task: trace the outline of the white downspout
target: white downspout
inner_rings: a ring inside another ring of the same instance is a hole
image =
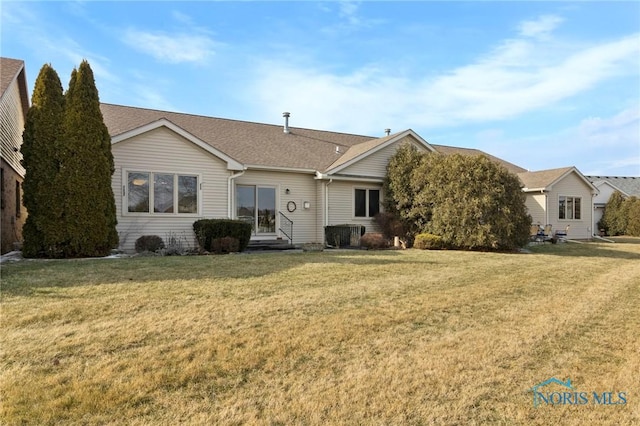
[[[231,219],[232,217],[232,200],[232,181],[236,178],[242,176],[245,172],[247,170],[244,170],[238,173],[234,174],[233,174],[228,177],[228,218]]]
[[[329,185],[332,183],[333,179],[331,178],[325,185],[325,226],[329,226]]]
[[[548,193],[544,192],[545,198],[545,226],[548,224],[550,224],[549,219],[549,213],[548,208],[549,210],[548,199]]]
[[[594,237],[598,234],[599,230],[596,230],[595,215],[594,197],[597,195],[592,193],[591,204],[591,210],[590,208],[591,214],[591,221],[592,225],[591,230]]]

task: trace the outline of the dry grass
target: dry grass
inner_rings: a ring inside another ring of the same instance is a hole
[[[64,261],[28,261],[2,266],[1,422],[5,424],[605,424],[631,424],[640,422],[640,243],[621,244],[564,244],[533,247],[535,254],[406,251],[244,255],[231,256]],[[530,387],[551,377],[570,378],[577,391],[627,391],[626,406],[533,406]]]

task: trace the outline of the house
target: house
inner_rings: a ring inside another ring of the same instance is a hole
[[[524,186],[523,190],[526,194],[526,205],[534,223],[542,225],[551,224],[554,230],[565,230],[569,226],[567,237],[571,239],[587,239],[592,237],[595,228],[593,202],[598,190],[575,166],[555,169],[517,173]]]
[[[610,197],[615,191],[619,191],[625,198],[632,196],[640,197],[640,177],[622,177],[600,176],[586,176],[599,191],[598,195],[594,198],[594,222],[597,230],[597,225],[602,218],[604,213],[604,209]]]
[[[101,110],[112,139],[112,150],[116,167],[112,181],[115,196],[121,249],[131,251],[140,235],[155,234],[164,238],[170,234],[186,235],[189,243],[193,243],[192,223],[198,219],[227,217],[245,220],[253,225],[253,240],[288,239],[294,244],[324,241],[324,226],[343,224],[363,225],[368,232],[377,230],[372,218],[380,211],[383,196],[382,186],[388,160],[402,144],[411,144],[422,151],[472,155],[485,153],[475,150],[430,144],[412,130],[374,137],[291,127],[289,123],[290,114],[284,113],[284,125],[273,125],[107,104],[101,104]],[[526,170],[498,158],[489,156],[515,173]]]
[[[137,237],[153,234],[164,238],[170,234],[184,235],[189,244],[195,244],[191,225],[198,219],[228,217],[247,221],[253,225],[253,240],[288,239],[294,244],[324,241],[324,226],[342,224],[362,225],[369,231],[377,231],[373,218],[380,210],[383,195],[382,186],[388,160],[402,144],[411,144],[421,151],[446,154],[484,155],[501,164],[520,178],[527,196],[526,203],[534,222],[542,225],[551,224],[555,230],[564,230],[570,225],[569,238],[586,239],[592,237],[594,228],[593,199],[598,189],[574,167],[532,172],[478,150],[430,144],[412,130],[374,137],[300,128],[289,126],[290,113],[283,113],[284,125],[273,125],[108,104],[101,104],[101,110],[112,139],[112,150],[116,167],[112,182],[115,195],[121,250],[132,251]]]
[[[22,240],[22,227],[26,218],[26,212],[22,205],[22,187],[25,171],[21,164],[22,157],[20,149],[29,103],[24,61],[2,57],[0,61],[0,125],[1,159],[0,170],[1,176],[0,223],[1,253],[3,254],[14,249],[14,245]]]

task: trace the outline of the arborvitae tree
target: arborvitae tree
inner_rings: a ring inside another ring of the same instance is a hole
[[[621,192],[615,191],[610,197],[605,206],[603,217],[600,222],[600,226],[605,229],[608,235],[621,235],[625,234],[627,226],[627,219],[624,210],[623,205],[625,201],[624,196]]]
[[[388,169],[390,181],[402,182],[408,187],[400,188],[399,197],[391,184],[386,187],[392,190],[385,194],[394,200],[402,217],[412,222],[422,232],[427,232],[441,237],[448,247],[470,249],[489,249],[508,250],[525,245],[528,241],[531,222],[525,204],[525,195],[522,191],[519,179],[503,167],[483,156],[445,155],[430,153],[422,154],[418,166],[415,166],[415,159],[411,156],[411,173],[408,179],[406,175],[408,168],[398,167]],[[407,158],[406,152],[399,150],[397,154],[400,158]],[[394,170],[400,172],[400,177],[393,175]],[[398,159],[392,157],[390,164]]]
[[[64,214],[63,221],[67,236],[64,251],[65,257],[95,256],[105,256],[118,242],[115,202],[111,184],[111,177],[114,171],[114,165],[109,134],[101,113],[98,93],[91,68],[87,61],[83,61],[78,69],[73,71],[68,90],[65,96],[64,146],[61,152],[61,165],[60,180],[65,192]]]
[[[64,99],[63,90],[57,72],[46,63],[41,69],[35,83],[31,105],[27,114],[21,149],[23,157],[22,163],[26,171],[23,187],[24,191],[23,202],[28,212],[26,222],[23,228],[23,255],[27,257],[60,257],[62,253],[62,246],[65,239],[64,229],[61,225],[64,197],[58,180],[64,113]]]

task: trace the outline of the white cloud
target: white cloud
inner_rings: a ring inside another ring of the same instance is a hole
[[[543,38],[550,36],[551,32],[561,24],[564,20],[563,18],[555,15],[543,15],[534,20],[521,22],[519,26],[519,32],[521,36]]]
[[[585,118],[574,126],[552,133],[545,133],[543,129],[533,135],[522,137],[511,135],[505,135],[493,129],[476,134],[476,141],[479,148],[494,155],[506,159],[531,170],[540,170],[575,165],[586,175],[631,175],[640,176],[640,104],[637,104],[610,116]]]
[[[384,69],[379,66],[370,66],[342,75],[289,62],[265,61],[256,70],[255,83],[247,94],[248,101],[258,110],[276,107],[280,110],[288,110],[305,121],[305,125],[354,132],[370,133],[385,125],[418,128],[467,124],[501,120],[511,118],[549,106],[589,90],[608,78],[620,75],[637,75],[639,52],[638,33],[620,39],[584,47],[571,46],[520,39],[506,40],[487,55],[466,66],[459,67],[443,75],[412,80],[406,77],[396,77],[395,69]]]
[[[337,11],[338,21],[335,23],[322,29],[323,32],[330,35],[337,36],[363,29],[369,28],[384,23],[384,20],[364,17],[359,10],[361,3],[360,1],[342,0],[335,3],[338,7]],[[327,12],[332,10],[325,6],[321,6],[321,9]]]
[[[124,32],[122,40],[133,48],[151,56],[162,62],[172,63],[191,62],[204,62],[214,54],[215,43],[210,37],[200,34],[189,34],[183,33],[171,34],[159,32],[154,32],[142,31],[134,29],[129,29]]]

